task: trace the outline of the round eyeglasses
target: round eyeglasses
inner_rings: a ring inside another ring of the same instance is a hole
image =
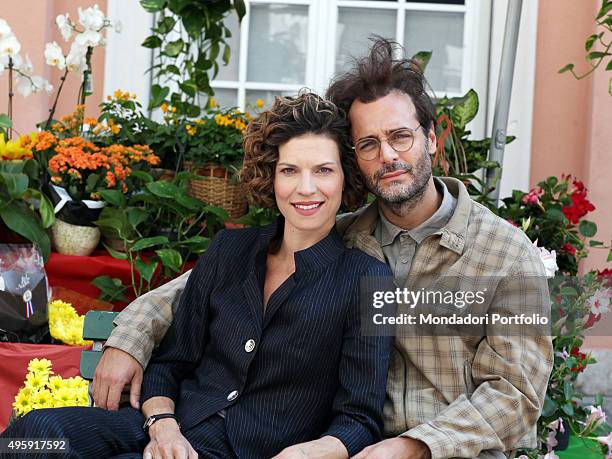
[[[403,128],[392,131],[388,136],[379,138],[373,137],[369,137],[363,138],[357,141],[353,148],[360,159],[366,161],[376,160],[379,156],[382,141],[386,141],[390,147],[397,152],[405,152],[411,149],[414,143],[414,139],[417,131],[421,128],[421,124],[414,129],[410,128]]]

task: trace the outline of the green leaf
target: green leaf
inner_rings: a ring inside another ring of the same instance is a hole
[[[574,66],[574,64],[570,63],[561,68],[558,72],[559,73],[564,73],[568,71],[573,70]]]
[[[179,39],[172,42],[169,42],[165,47],[163,53],[164,54],[169,57],[177,57],[181,52],[182,51],[185,44],[183,40]]]
[[[146,221],[149,215],[146,211],[140,208],[130,208],[127,212],[127,217],[130,224],[133,228],[137,228],[140,224]]]
[[[131,251],[138,251],[158,245],[168,244],[169,240],[166,236],[155,236],[153,237],[145,238],[138,241],[131,247]]]
[[[612,250],[611,248],[608,254],[607,261],[608,262],[612,262]]]
[[[124,302],[128,302],[129,300],[124,294],[128,287],[123,285],[122,281],[117,278],[112,278],[107,275],[103,275],[97,277],[92,280],[92,284],[101,291],[100,299],[112,302],[119,301]]]
[[[87,177],[86,184],[86,191],[90,193],[94,191],[100,178],[101,177],[97,174],[91,174]]]
[[[132,176],[130,177],[136,178],[145,182],[146,183],[152,182],[153,178],[149,173],[142,171],[137,170],[133,170],[130,175]]]
[[[27,207],[23,201],[14,201],[6,204],[0,208],[0,217],[8,228],[13,231],[24,237],[33,243],[38,245],[45,261],[48,259],[51,251],[51,246],[49,238],[47,234],[42,227],[41,221],[37,214]]]
[[[181,268],[183,262],[181,254],[177,251],[172,249],[161,249],[155,251],[161,260],[162,264],[170,269],[175,272],[180,272]]]
[[[456,128],[463,129],[477,114],[479,107],[479,102],[477,93],[471,88],[466,95],[462,98],[460,103],[458,103],[451,109],[452,120]]]
[[[180,189],[175,185],[169,182],[163,181],[158,181],[156,182],[152,182],[145,185],[148,190],[155,195],[159,197],[166,198],[174,198],[180,194]]]
[[[420,68],[422,72],[425,72],[425,70],[432,57],[432,51],[419,51],[421,52],[417,52],[413,57],[412,55],[412,60],[416,62]]]
[[[217,58],[219,54],[220,48],[219,42],[218,41],[214,41],[211,46],[209,52],[209,59],[214,62]]]
[[[160,106],[165,100],[170,90],[168,87],[162,87],[158,84],[154,84],[151,88],[151,97],[149,105],[149,109],[155,108]]]
[[[124,194],[118,190],[100,190],[99,192],[103,199],[105,201],[110,204],[120,208],[126,208],[126,200]]]
[[[143,8],[148,12],[153,13],[160,11],[166,6],[166,0],[140,0],[140,3]]]
[[[20,199],[24,195],[28,188],[29,180],[27,175],[21,173],[17,174],[14,173],[0,172],[0,176],[5,184],[9,195],[13,199]]]
[[[546,211],[547,216],[552,220],[559,222],[563,222],[567,219],[566,218],[562,211],[557,208],[551,208]]]
[[[585,43],[585,51],[588,52],[592,49],[594,42],[597,40],[598,36],[597,34],[593,34],[588,37]]]
[[[592,240],[589,241],[589,246],[592,247],[602,246],[604,244],[600,241]]]
[[[177,75],[181,75],[180,69],[175,65],[171,64],[165,67],[165,70],[169,73],[171,73]]]
[[[601,9],[600,9],[596,18],[598,20],[600,19],[612,10],[612,3],[608,3],[608,4],[603,3]]]
[[[588,61],[589,61],[597,59],[601,59],[606,56],[612,55],[611,53],[599,51],[593,51],[589,53],[588,53],[586,57]]]
[[[231,51],[229,45],[225,44],[222,60],[223,60],[224,65],[228,65],[231,55]]]
[[[246,7],[244,1],[245,0],[233,0],[233,6],[237,13],[239,21],[240,22],[245,15],[246,13]]]
[[[157,25],[156,31],[164,35],[170,32],[174,27],[176,23],[176,19],[174,17],[170,16],[166,16],[158,22],[158,27]]]
[[[48,197],[39,191],[33,189],[29,189],[28,192],[30,195],[39,200],[39,207],[38,211],[41,218],[41,221],[43,228],[48,228],[52,225],[55,220],[54,208],[51,202]]]
[[[185,93],[191,97],[195,97],[198,88],[193,80],[187,80],[187,81],[180,83],[179,82],[179,86]]]
[[[608,71],[612,71],[612,58],[608,63],[605,70]]]
[[[8,129],[12,127],[12,122],[10,118],[9,118],[7,114],[2,113],[1,115],[0,113],[0,128]]]
[[[206,18],[203,12],[196,8],[190,8],[182,14],[182,22],[187,32],[190,36],[195,37],[199,36],[205,28],[206,24]]]
[[[121,260],[125,260],[129,259],[127,253],[115,250],[103,242],[104,243],[102,243],[105,248],[112,257]]]
[[[573,417],[574,415],[574,409],[572,404],[570,403],[572,402],[567,402],[561,406],[562,411],[568,415],[568,416]]]
[[[567,401],[571,401],[573,394],[573,388],[571,383],[567,382],[564,385],[563,390],[564,388],[564,396]]]
[[[142,46],[146,48],[152,49],[160,47],[162,44],[162,39],[155,35],[151,35],[144,40],[141,45]]]
[[[149,283],[150,283],[153,275],[159,263],[157,261],[147,264],[141,259],[137,258],[135,261],[135,266],[138,272],[141,276],[143,278]]]
[[[544,403],[541,415],[543,417],[550,417],[554,415],[557,409],[557,407],[556,403],[552,400],[548,394],[546,394],[545,397]]]
[[[582,220],[579,225],[579,231],[583,236],[588,237],[594,237],[597,231],[597,227],[595,223],[586,220]]]

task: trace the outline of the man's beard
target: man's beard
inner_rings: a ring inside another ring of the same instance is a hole
[[[421,200],[427,188],[428,183],[432,173],[431,160],[428,154],[428,139],[426,139],[425,146],[414,167],[408,163],[400,161],[396,161],[390,164],[386,164],[372,175],[365,178],[367,188],[394,212],[399,215],[414,208]],[[402,170],[412,177],[409,183],[393,184],[391,182],[387,188],[381,187],[380,182],[383,175],[400,170]]]

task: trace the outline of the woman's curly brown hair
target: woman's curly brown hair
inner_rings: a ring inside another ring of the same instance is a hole
[[[296,137],[306,134],[325,135],[335,141],[338,147],[344,176],[344,188],[342,197],[341,210],[352,211],[362,206],[366,199],[366,189],[353,152],[350,145],[349,126],[345,113],[332,103],[311,92],[304,92],[295,97],[277,97],[271,109],[261,113],[259,117],[248,125],[243,141],[244,153],[243,166],[240,175],[252,203],[261,207],[272,208],[276,207],[274,192],[274,181],[276,165],[279,158],[279,146]]]

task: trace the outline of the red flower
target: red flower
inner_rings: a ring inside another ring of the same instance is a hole
[[[560,252],[565,252],[575,257],[577,250],[570,242],[566,242],[560,249]]]
[[[587,365],[586,364],[587,355],[581,352],[580,351],[578,347],[574,346],[570,351],[570,355],[575,357],[579,360],[578,365],[572,368],[571,371],[577,373],[583,372]]]
[[[598,271],[597,270],[597,275],[603,282],[604,280],[604,285],[602,286],[607,286],[612,287],[612,269],[608,268],[606,268],[606,269]]]
[[[574,192],[570,196],[572,203],[570,206],[563,207],[562,211],[571,224],[578,224],[581,218],[589,212],[595,210],[595,206],[586,198],[587,191],[582,184],[578,182],[582,187]]]

